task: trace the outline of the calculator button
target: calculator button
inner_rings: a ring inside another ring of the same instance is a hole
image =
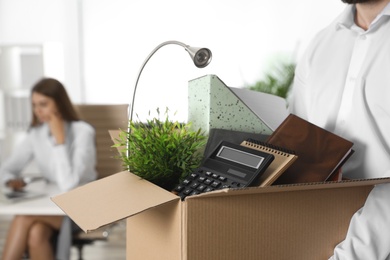
[[[236,187],[240,187],[243,185],[241,183],[235,182],[230,183],[234,186],[232,187],[238,188]]]
[[[197,188],[199,185],[200,184],[196,182],[194,183],[190,186],[192,189],[193,189]]]
[[[195,190],[193,191],[192,191],[190,195],[196,195],[201,193]]]
[[[204,182],[206,179],[206,177],[202,176],[200,177],[199,177],[198,181],[200,182]]]
[[[216,179],[220,176],[218,175],[214,173],[213,172],[212,176],[215,180]]]
[[[199,185],[199,187],[198,185],[197,190],[202,192],[203,191],[207,188],[207,186],[203,184]]]
[[[211,187],[207,187],[204,191],[205,192],[209,192],[215,190]]]
[[[225,188],[230,188],[231,186],[227,184],[226,184],[222,186],[223,190]]]
[[[210,185],[213,181],[214,180],[208,179],[207,179],[203,182],[207,185]]]
[[[195,179],[199,176],[198,175],[197,173],[191,173],[189,177],[193,178],[191,179]]]
[[[215,181],[210,185],[214,188],[216,188],[222,183]]]
[[[205,175],[207,176],[211,176],[212,174],[212,172],[208,171],[206,171]]]
[[[179,192],[183,190],[185,187],[186,186],[178,185],[175,189],[175,191]]]
[[[184,180],[183,180],[182,184],[185,185],[189,185],[191,182],[191,180],[186,179]]]
[[[227,179],[227,178],[223,176],[219,176],[218,179],[221,181],[225,182]]]
[[[190,193],[194,190],[190,189],[185,189],[183,192],[183,194],[187,195],[192,194]]]

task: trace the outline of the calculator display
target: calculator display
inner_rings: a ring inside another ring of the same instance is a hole
[[[216,156],[220,158],[224,159],[247,166],[257,169],[260,166],[264,159],[264,157],[252,154],[229,147],[225,146],[222,146]]]

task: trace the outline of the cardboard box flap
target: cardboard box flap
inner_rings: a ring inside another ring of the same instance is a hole
[[[86,232],[90,231],[111,223],[139,213],[156,206],[161,205],[174,200],[181,200],[176,195],[161,188],[127,171],[124,171],[90,183],[65,193],[52,198],[53,201],[82,229]]]

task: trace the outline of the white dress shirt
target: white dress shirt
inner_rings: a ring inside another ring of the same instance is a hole
[[[372,23],[366,32],[354,24],[355,5],[348,5],[344,11],[338,18],[315,37],[302,59],[298,64],[293,88],[289,100],[291,112],[308,120],[353,142],[355,152],[343,167],[343,176],[351,178],[365,178],[390,177],[390,4],[388,4]],[[377,185],[370,194],[363,208],[354,214],[349,227],[347,237],[334,249],[334,255],[329,259],[338,260],[374,260],[389,259],[390,249],[390,184]]]
[[[365,31],[354,24],[354,5],[349,5],[341,15],[329,26],[320,32],[314,39],[298,65],[290,102],[290,108],[292,112],[319,126],[335,133],[353,142],[355,152],[343,167],[343,176],[351,178],[370,178],[390,176],[390,35],[390,5],[374,20],[369,29]]]
[[[25,138],[13,150],[12,154],[4,163],[0,169],[0,176],[4,184],[9,180],[20,176],[22,171],[31,160],[34,159],[43,177],[50,182],[56,183],[62,191],[67,191],[79,185],[95,180],[97,176],[95,168],[96,162],[95,131],[92,126],[82,121],[74,121],[65,124],[66,138],[65,144],[60,145],[56,145],[54,138],[50,134],[49,128],[46,123],[29,129]]]

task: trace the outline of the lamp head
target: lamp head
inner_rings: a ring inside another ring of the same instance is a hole
[[[196,67],[200,68],[204,68],[205,67],[210,63],[212,58],[212,54],[210,50],[206,48],[201,48],[186,46],[185,48],[191,57]]]

